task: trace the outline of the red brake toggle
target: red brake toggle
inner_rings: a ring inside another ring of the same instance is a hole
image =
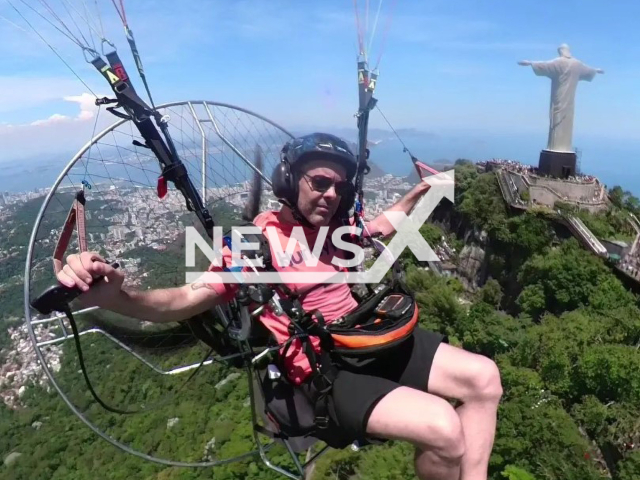
[[[436,175],[440,173],[436,170],[421,162],[416,158],[412,157],[413,162],[414,160],[414,165],[420,178],[424,180],[425,176],[423,173],[424,169],[433,175]]]
[[[157,187],[157,194],[159,198],[163,198],[166,195],[167,191],[167,183],[166,179],[162,176],[160,176],[159,178],[158,176]]]

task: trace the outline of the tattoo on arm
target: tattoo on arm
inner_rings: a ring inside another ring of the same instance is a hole
[[[203,282],[197,282],[191,284],[191,289],[193,290],[197,290],[202,288],[206,288],[210,290],[214,290],[214,288],[211,284]]]

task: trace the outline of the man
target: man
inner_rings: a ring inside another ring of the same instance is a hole
[[[359,440],[377,438],[409,441],[416,446],[415,463],[416,474],[422,479],[446,479],[481,480],[487,478],[488,463],[495,433],[497,408],[502,392],[498,369],[490,359],[450,346],[442,335],[417,328],[400,352],[376,361],[361,370],[340,371],[331,394],[332,422]],[[320,226],[338,227],[353,199],[352,181],[356,168],[356,160],[344,141],[329,134],[313,134],[290,141],[283,150],[283,160],[273,173],[273,189],[284,205],[279,212],[263,212],[253,222],[263,228],[274,227],[284,248],[295,226],[302,226],[308,245],[313,245]],[[85,293],[80,297],[85,305],[94,305],[140,319],[157,322],[180,321],[211,309],[214,305],[229,300],[235,291],[234,285],[196,283],[180,287],[141,292],[122,290],[124,273],[110,267],[95,252],[70,256],[58,277],[60,282],[68,286],[78,285]],[[307,311],[318,309],[328,323],[354,309],[357,304],[351,295],[349,284],[287,285],[301,295],[303,308]],[[282,271],[315,271],[329,274],[340,270],[330,260],[340,253],[327,244],[314,268],[307,267],[302,259],[304,253],[297,245],[288,266],[275,268]],[[284,361],[288,378],[295,384],[302,384],[311,371],[307,359],[299,345],[292,344]],[[287,320],[266,309],[260,319],[280,343],[288,337]],[[423,180],[390,209],[408,213],[430,186]],[[387,235],[393,231],[392,224],[382,215],[368,224],[369,233]],[[90,288],[92,277],[105,276],[107,280]],[[444,398],[453,398],[462,403],[456,409]]]

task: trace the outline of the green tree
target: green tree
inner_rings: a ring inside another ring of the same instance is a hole
[[[622,208],[624,200],[624,193],[622,187],[617,185],[613,187],[607,192],[612,203],[619,208]]]
[[[518,297],[517,302],[523,312],[525,312],[535,318],[537,318],[544,312],[547,307],[547,301],[544,286],[539,284],[535,284],[526,286]]]
[[[420,270],[411,266],[407,271],[407,286],[414,291],[420,310],[420,323],[427,328],[445,333],[454,334],[456,325],[464,312],[459,300],[459,296],[462,290],[462,286],[457,280],[440,277],[430,271]]]
[[[499,308],[503,295],[502,289],[498,281],[490,277],[487,281],[479,291],[477,295],[478,300],[488,304],[495,308]]]
[[[544,297],[544,309],[549,312],[556,313],[575,309],[588,304],[591,296],[596,290],[599,284],[609,273],[601,260],[591,255],[586,255],[573,238],[562,243],[560,247],[545,255],[537,254],[524,264],[518,278],[519,283],[524,287],[523,294],[518,299],[518,303],[524,311],[534,316],[539,316],[539,298]]]
[[[454,196],[455,200],[455,205],[459,206],[463,199],[466,192],[474,183],[478,177],[478,172],[475,166],[470,162],[459,159],[454,166],[455,184],[455,192]]]
[[[465,349],[491,357],[510,351],[523,339],[527,323],[525,319],[518,320],[508,315],[497,311],[490,305],[484,302],[479,302],[471,306],[467,315],[461,315],[453,328],[457,338],[461,339]]]
[[[582,392],[595,395],[601,402],[618,401],[625,401],[633,404],[640,405],[640,359],[640,351],[633,347],[624,345],[597,345],[585,349],[577,363],[577,381]]]
[[[527,471],[513,465],[508,465],[502,473],[503,477],[509,480],[536,480],[534,476],[527,472]]]
[[[493,173],[486,173],[478,176],[468,189],[463,194],[462,201],[457,204],[459,212],[468,217],[472,224],[475,225],[493,235],[499,237],[506,235],[507,213],[507,208],[500,194],[496,178]]]
[[[581,436],[575,423],[554,396],[542,397],[538,395],[533,397],[515,398],[502,402],[499,411],[498,428],[491,463],[491,473],[501,472],[509,465],[516,464],[536,477],[561,480],[600,479],[600,475],[594,464],[585,458],[589,450],[589,443]],[[511,385],[504,385],[508,390]]]
[[[628,457],[621,461],[618,467],[617,480],[637,480],[640,476],[640,451],[636,451],[631,453]]]

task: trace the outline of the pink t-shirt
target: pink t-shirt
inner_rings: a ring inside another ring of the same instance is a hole
[[[293,292],[301,294],[300,300],[305,311],[318,310],[328,323],[346,314],[356,307],[357,303],[351,294],[350,285],[346,283],[304,284],[286,283]],[[296,242],[294,250],[289,259],[278,261],[276,247],[270,243],[274,268],[281,272],[318,272],[337,273],[345,269],[331,263],[333,257],[351,258],[351,253],[336,249],[331,240],[331,234],[339,225],[330,228],[325,240],[317,265],[312,267],[305,264],[300,244]],[[257,216],[253,223],[264,231],[269,227],[273,227],[279,238],[282,252],[286,252],[288,242],[294,227],[302,228],[310,251],[313,251],[318,233],[310,229],[284,221],[280,212],[266,211]],[[300,340],[296,339],[287,350],[284,364],[288,378],[296,384],[300,384],[312,370],[302,348]],[[259,319],[273,335],[279,344],[289,339],[288,326],[290,322],[286,315],[276,316],[268,306]],[[230,299],[237,289],[237,284],[225,284],[217,283],[212,285],[218,293]],[[388,234],[379,230],[373,221],[367,224],[369,235]],[[223,250],[225,266],[231,264],[231,252],[226,246]],[[319,352],[319,340],[315,337],[310,337],[314,349]],[[221,267],[211,267],[210,271],[220,271]]]

